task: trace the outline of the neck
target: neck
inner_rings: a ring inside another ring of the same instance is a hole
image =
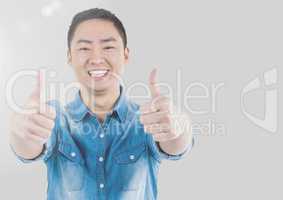
[[[120,95],[120,87],[118,86],[111,89],[103,91],[96,91],[83,88],[80,89],[81,97],[83,101],[92,113],[93,113],[97,116],[100,121],[103,121],[108,113],[112,111],[113,108],[115,103],[119,97]]]

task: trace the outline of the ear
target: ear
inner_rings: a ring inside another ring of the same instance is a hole
[[[129,60],[129,57],[130,51],[128,47],[127,46],[124,50],[124,52],[125,64],[128,64]]]
[[[71,64],[72,58],[71,57],[71,53],[69,49],[67,52],[67,62],[70,66]]]

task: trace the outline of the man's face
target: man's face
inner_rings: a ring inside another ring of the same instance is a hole
[[[115,88],[119,83],[120,76],[122,75],[124,66],[128,61],[128,56],[129,52],[127,48],[124,48],[122,39],[112,22],[98,19],[91,19],[83,22],[77,27],[71,42],[70,50],[68,53],[68,62],[73,67],[79,82],[88,89],[93,92],[103,92]]]

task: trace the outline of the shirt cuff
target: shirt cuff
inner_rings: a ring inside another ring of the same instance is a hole
[[[163,151],[159,146],[154,140],[152,136],[150,135],[148,135],[148,142],[152,153],[154,158],[158,161],[160,162],[164,159],[169,160],[178,160],[184,157],[186,153],[190,152],[194,145],[195,141],[195,137],[193,134],[192,141],[187,147],[184,152],[181,153],[176,155],[171,155]]]

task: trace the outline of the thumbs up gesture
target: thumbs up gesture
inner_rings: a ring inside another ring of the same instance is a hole
[[[156,68],[151,71],[149,78],[149,86],[151,94],[151,100],[145,104],[140,106],[140,122],[143,124],[145,132],[152,134],[154,140],[159,142],[163,142],[175,139],[179,137],[182,133],[176,129],[176,123],[177,123],[173,105],[172,101],[167,97],[160,94],[160,90],[157,86],[157,70]]]
[[[32,157],[39,153],[40,150],[42,150],[43,145],[51,135],[53,127],[54,127],[56,114],[55,110],[44,102],[41,102],[40,97],[42,86],[41,81],[40,74],[39,72],[37,79],[37,84],[36,86],[30,95],[26,104],[25,103],[25,108],[32,109],[36,112],[29,114],[20,114],[15,112],[12,116],[11,121],[10,142],[15,151],[20,155],[26,157]]]

